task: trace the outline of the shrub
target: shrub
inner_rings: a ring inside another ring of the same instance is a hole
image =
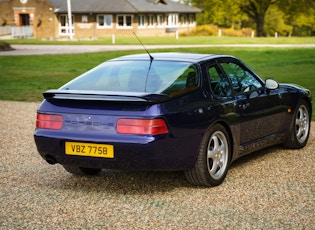
[[[219,32],[219,30],[221,30],[221,34],[222,36],[241,37],[250,37],[252,33],[253,29],[251,28],[243,28],[240,30],[236,30],[232,28],[224,28],[220,29],[218,26],[214,25],[202,25],[198,26],[193,30],[189,32],[182,33],[179,35],[184,36],[218,36]]]
[[[181,36],[213,36],[218,34],[218,26],[212,25],[200,25],[202,26],[198,26],[193,30],[189,32],[181,33]]]
[[[12,49],[9,43],[8,43],[1,41],[0,42],[0,51],[5,51],[12,50]]]

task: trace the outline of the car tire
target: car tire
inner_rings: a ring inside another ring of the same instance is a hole
[[[231,147],[231,140],[229,135],[225,127],[220,124],[215,124],[208,129],[203,137],[201,142],[197,159],[195,165],[191,170],[185,171],[186,178],[191,184],[199,186],[211,187],[216,186],[221,184],[225,178],[230,165],[232,148]]]
[[[303,148],[306,144],[308,140],[310,131],[311,121],[310,114],[310,110],[309,106],[305,100],[302,100],[298,105],[296,110],[293,116],[293,120],[289,129],[288,137],[285,141],[283,145],[288,148],[296,149]]]
[[[68,172],[75,175],[85,176],[86,175],[96,175],[102,170],[100,169],[88,168],[80,167],[76,165],[63,165],[64,169]]]

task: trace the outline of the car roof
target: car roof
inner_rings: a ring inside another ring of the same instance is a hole
[[[150,53],[154,60],[158,60],[179,61],[186,61],[196,63],[205,60],[213,59],[221,57],[232,57],[232,56],[216,54],[208,54],[190,53],[170,52],[161,52],[157,53]],[[137,54],[122,56],[111,60],[146,60],[150,59],[150,57],[147,52],[142,54]]]

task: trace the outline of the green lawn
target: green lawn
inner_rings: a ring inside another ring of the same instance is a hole
[[[0,100],[37,101],[42,100],[42,92],[51,89],[59,87],[71,79],[88,70],[100,63],[111,58],[126,54],[137,53],[143,53],[143,49],[138,51],[127,51],[96,53],[82,54],[60,55],[8,56],[0,56]],[[315,95],[315,49],[311,48],[234,48],[189,48],[185,49],[167,49],[155,50],[151,52],[164,51],[171,51],[227,54],[236,56],[240,58],[259,74],[264,79],[269,78],[273,78],[281,82],[298,84],[306,87],[310,89],[313,95]],[[313,112],[315,107],[313,102]],[[315,120],[315,114],[312,119]]]

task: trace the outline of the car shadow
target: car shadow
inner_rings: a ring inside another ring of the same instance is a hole
[[[188,183],[182,171],[176,172],[137,171],[129,171],[107,170],[102,170],[100,174],[96,176],[77,176],[69,174],[60,166],[60,177],[54,179],[54,183],[48,183],[56,189],[68,189],[76,191],[95,192],[106,192],[107,194],[124,195],[138,195],[162,193],[174,190],[178,188],[208,189],[204,187],[197,187]],[[260,160],[270,153],[278,151],[282,147],[276,146],[277,147],[272,147],[244,156],[237,160],[231,165],[230,169],[236,170],[249,164],[255,161]],[[229,177],[234,177],[231,173],[226,176]]]
[[[235,161],[234,161],[230,167],[230,169],[233,168],[243,167],[246,164],[261,159],[267,155],[273,153],[271,152],[276,152],[280,150],[284,150],[286,149],[280,146],[272,146],[249,154],[241,157]]]
[[[96,176],[80,176],[72,175],[64,171],[61,178],[55,179],[55,183],[50,185],[58,189],[63,189],[80,190],[88,192],[105,192],[109,194],[135,195],[150,194],[162,193],[174,190],[174,189],[184,187],[190,186],[186,180],[183,172],[176,172],[136,171],[102,170],[100,174]]]

